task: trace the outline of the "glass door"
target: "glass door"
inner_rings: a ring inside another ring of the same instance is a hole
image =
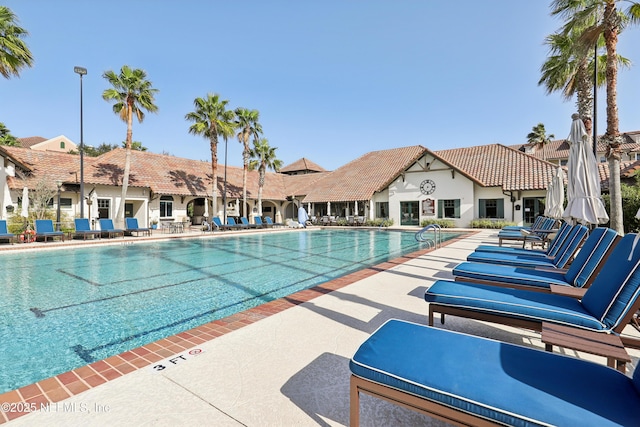
[[[523,220],[525,225],[531,225],[534,221],[537,216],[543,215],[545,207],[544,198],[523,198],[523,210],[524,208],[523,216]]]
[[[419,225],[419,201],[408,201],[406,202],[400,202],[400,213],[401,211],[400,225]]]

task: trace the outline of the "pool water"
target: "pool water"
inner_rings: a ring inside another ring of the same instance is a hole
[[[288,233],[265,233],[209,239],[177,239],[169,241],[98,246],[59,250],[6,254],[1,255],[0,288],[0,393],[18,388],[227,316],[425,247],[425,243],[418,243],[411,232],[369,230],[314,230]],[[442,232],[443,240],[460,235]]]

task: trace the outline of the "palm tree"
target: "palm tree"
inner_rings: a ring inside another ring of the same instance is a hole
[[[231,136],[235,130],[233,121],[234,117],[234,112],[226,109],[229,100],[220,100],[219,94],[213,94],[209,93],[206,98],[197,97],[194,101],[194,111],[186,114],[185,119],[193,123],[189,128],[189,133],[195,135],[200,135],[209,140],[210,145],[212,169],[212,215],[217,215],[218,210],[217,205],[217,156],[218,136]]]
[[[540,123],[533,127],[531,132],[527,135],[527,139],[529,144],[534,144],[540,147],[542,151],[543,155],[543,160],[547,160],[544,151],[544,145],[549,143],[555,136],[552,134],[547,135],[545,127],[543,123]]]
[[[159,109],[155,104],[155,94],[159,90],[152,88],[152,84],[147,78],[146,72],[140,69],[132,69],[125,64],[118,75],[110,70],[103,73],[103,77],[114,87],[105,90],[102,96],[105,101],[114,101],[113,110],[127,125],[127,130],[125,144],[125,164],[123,178],[121,199],[115,219],[116,223],[121,227],[124,223],[124,209],[129,179],[132,145],[132,126],[134,114],[139,123],[143,122],[145,115],[144,111],[155,112]]]
[[[606,85],[606,54],[598,55],[594,58],[593,47],[582,44],[580,39],[585,29],[576,27],[570,29],[568,33],[560,32],[548,36],[545,41],[550,50],[550,55],[541,68],[542,75],[538,84],[546,87],[548,94],[561,91],[563,96],[567,101],[575,95],[578,114],[582,117],[591,117],[594,107],[593,80],[595,64],[598,72],[596,78],[598,88]],[[628,59],[618,55],[618,66],[623,67],[628,67],[632,64]],[[600,36],[597,41],[597,50],[604,48],[604,39]]]
[[[552,1],[552,15],[559,15],[566,18],[566,23],[563,29],[564,34],[570,34],[574,31],[581,33],[579,41],[583,46],[595,46],[600,36],[604,37],[606,52],[606,94],[607,128],[602,140],[608,144],[607,157],[610,175],[609,186],[611,204],[610,221],[610,226],[620,234],[624,234],[620,177],[620,161],[621,157],[620,146],[623,140],[619,130],[619,125],[617,101],[617,82],[618,62],[617,47],[618,35],[625,25],[640,22],[640,3],[629,0],[623,2],[630,4],[625,12],[620,12],[616,6],[624,0],[556,0]]]
[[[142,145],[142,143],[138,141],[132,141],[131,144],[131,149],[134,151],[143,151],[143,152],[148,150],[148,148]],[[123,141],[122,144],[122,148],[126,148],[126,141]]]
[[[250,151],[249,155],[252,159],[249,164],[249,170],[259,170],[258,212],[262,216],[262,195],[267,168],[278,172],[282,166],[282,161],[276,158],[276,153],[277,147],[270,147],[267,138],[263,138],[259,140],[254,139],[254,147]]]
[[[17,139],[17,138],[13,136],[10,132],[10,130],[6,127],[4,123],[0,122],[0,145],[9,146],[20,146],[20,144]]]
[[[12,76],[18,77],[21,69],[25,67],[32,67],[33,63],[33,58],[31,53],[23,38],[27,36],[28,32],[17,25],[18,20],[13,12],[7,6],[0,6],[0,74],[8,79]]]
[[[258,122],[259,118],[259,112],[256,110],[249,110],[241,107],[235,109],[236,120],[235,122],[236,126],[240,131],[237,135],[238,140],[243,146],[243,213],[246,206],[247,192],[247,180],[250,152],[249,139],[252,135],[255,141],[257,140],[262,132],[262,125]]]

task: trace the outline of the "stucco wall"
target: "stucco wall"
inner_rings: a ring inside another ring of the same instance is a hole
[[[438,218],[438,200],[460,199],[460,218],[452,219],[457,227],[468,227],[470,222],[474,217],[474,183],[460,173],[452,173],[451,170],[442,169],[430,171],[421,171],[414,168],[407,171],[404,175],[404,181],[402,176],[395,180],[389,187],[389,205],[390,215],[394,220],[394,224],[401,225],[400,203],[407,201],[419,201],[419,221]],[[433,200],[435,210],[433,215],[423,215],[422,202],[425,198]],[[421,182],[428,179],[435,183],[435,190],[430,194],[423,194],[420,189]]]

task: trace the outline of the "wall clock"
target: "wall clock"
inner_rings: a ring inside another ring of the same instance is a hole
[[[432,194],[435,190],[436,189],[436,185],[434,181],[429,179],[422,181],[420,185],[420,190],[423,194],[428,195]]]

